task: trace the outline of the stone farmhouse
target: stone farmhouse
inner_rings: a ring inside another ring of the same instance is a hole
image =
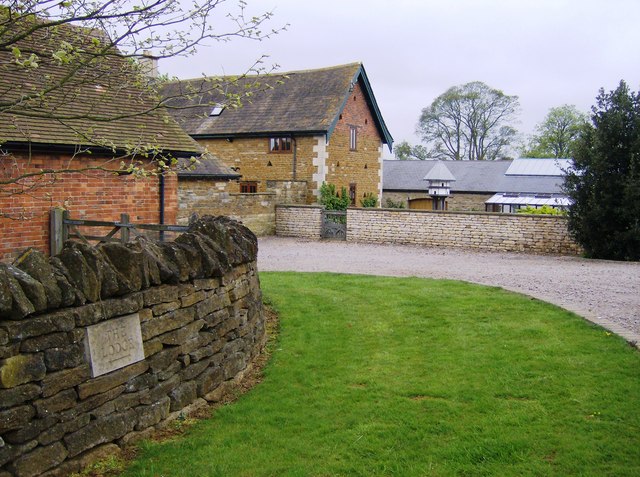
[[[107,40],[98,32],[68,25],[33,30],[28,22],[43,22],[32,17],[13,24],[15,35],[34,30],[15,45],[28,56],[32,51],[38,58],[38,67],[20,66],[9,48],[0,51],[0,259],[9,259],[25,247],[31,246],[48,253],[49,210],[53,207],[62,207],[70,211],[74,218],[115,221],[126,211],[135,222],[160,223],[175,223],[177,212],[177,178],[173,175],[136,178],[136,174],[116,173],[124,168],[152,168],[161,160],[169,164],[172,158],[185,158],[201,154],[201,148],[167,114],[140,81],[132,81],[137,73],[127,59],[113,49],[103,54]],[[71,45],[76,56],[69,62],[60,61],[53,56],[64,44]],[[46,89],[51,89],[43,98],[37,94]]]
[[[268,200],[272,215],[274,201],[310,204],[317,202],[319,189],[323,182],[335,184],[338,191],[343,187],[349,192],[353,206],[359,206],[364,194],[382,195],[382,149],[385,144],[391,149],[393,140],[385,124],[363,65],[358,63],[312,70],[234,78],[204,78],[168,83],[161,91],[168,109],[188,134],[240,176],[237,181],[227,176],[207,176],[207,166],[181,175],[179,183],[181,205],[185,210],[216,210],[222,203],[227,214],[241,219],[256,231],[246,217],[256,213],[257,202],[239,196],[271,193],[272,199],[261,197],[260,201]],[[228,104],[230,97],[240,98],[243,107],[236,108]]]
[[[567,208],[570,202],[563,191],[564,173],[570,166],[570,159],[540,159],[521,158],[513,160],[481,161],[408,161],[388,160],[384,161],[384,188],[382,206],[386,205],[388,199],[410,209],[432,209],[432,201],[427,192],[427,183],[424,179],[436,164],[444,164],[456,180],[451,183],[450,195],[446,198],[446,209],[452,211],[478,211],[512,213],[525,206],[539,207],[546,205],[558,208]]]

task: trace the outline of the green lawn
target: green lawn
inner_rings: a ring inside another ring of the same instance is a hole
[[[323,274],[261,273],[264,298],[280,312],[280,334],[262,383],[235,403],[216,410],[212,419],[196,423],[185,436],[165,443],[144,443],[140,457],[127,470],[126,476],[457,476],[485,475],[502,476],[640,476],[640,354],[622,340],[555,306],[498,289],[451,281]]]

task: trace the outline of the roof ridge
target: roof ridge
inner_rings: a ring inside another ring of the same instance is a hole
[[[167,84],[183,82],[188,82],[206,80],[234,78],[252,78],[269,77],[284,76],[296,74],[313,73],[351,67],[362,67],[363,63],[361,62],[353,62],[344,64],[318,68],[299,70],[295,70],[280,72],[233,75],[219,75],[221,76],[214,75],[210,76],[204,75],[192,78],[179,79],[168,81]]]

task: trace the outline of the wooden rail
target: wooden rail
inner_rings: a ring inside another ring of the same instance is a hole
[[[133,238],[142,235],[139,230],[158,231],[160,240],[164,239],[164,232],[184,232],[188,230],[188,226],[160,224],[154,224],[132,223],[128,214],[123,213],[119,222],[115,221],[101,221],[70,218],[69,211],[59,208],[55,208],[50,210],[50,252],[52,256],[56,255],[61,252],[65,241],[71,238],[76,238],[88,244],[92,241],[96,242],[93,246],[100,243],[113,242],[127,243]],[[79,231],[78,227],[109,227],[113,228],[105,235],[90,235]],[[119,237],[115,237],[119,233]]]

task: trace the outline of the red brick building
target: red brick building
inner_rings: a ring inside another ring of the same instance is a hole
[[[128,61],[112,49],[104,56],[105,39],[94,31],[63,25],[53,28],[32,28],[33,22],[45,23],[31,18],[14,25],[17,35],[27,30],[29,35],[13,44],[23,52],[34,52],[38,59],[38,68],[19,64],[10,49],[0,51],[0,260],[9,260],[27,246],[49,252],[49,210],[53,207],[62,207],[70,211],[73,217],[97,220],[119,220],[120,213],[129,213],[133,221],[152,223],[175,223],[177,210],[177,178],[173,175],[141,174],[141,170],[156,171],[160,160],[167,165],[175,158],[199,155],[201,149],[158,105]],[[65,64],[53,55],[64,42],[74,46],[75,59]]]
[[[269,75],[248,76],[237,79],[213,78],[182,81],[167,85],[162,92],[174,117],[189,135],[241,176],[239,181],[230,183],[227,192],[252,194],[268,192],[278,183],[306,182],[306,203],[316,202],[320,186],[325,182],[335,184],[338,191],[344,186],[351,195],[353,205],[358,206],[366,193],[380,197],[382,192],[382,149],[385,144],[391,149],[393,140],[383,120],[363,65],[358,62],[334,67]],[[194,195],[191,190],[194,183],[181,177],[178,185],[185,197]],[[242,108],[228,107],[229,94],[241,97]]]

